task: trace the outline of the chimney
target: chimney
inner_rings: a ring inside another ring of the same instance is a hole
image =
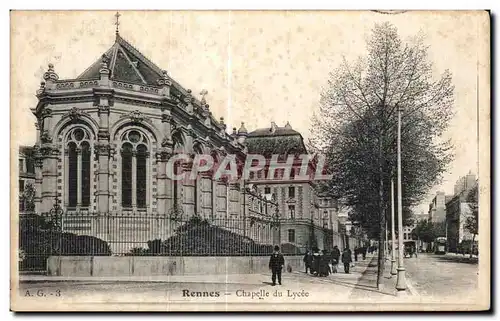
[[[275,122],[273,121],[272,120],[271,125],[270,132],[273,133],[275,133],[277,128],[277,126]]]

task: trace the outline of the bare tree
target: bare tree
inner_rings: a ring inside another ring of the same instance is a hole
[[[316,151],[325,153],[329,161],[329,166],[335,177],[330,183],[331,192],[357,209],[357,214],[366,227],[376,226],[380,249],[384,241],[390,178],[395,175],[396,153],[396,129],[398,108],[402,109],[402,133],[403,201],[406,208],[421,200],[428,190],[440,180],[442,173],[451,160],[449,141],[442,141],[441,136],[452,116],[453,90],[451,75],[447,70],[435,82],[431,63],[428,58],[428,47],[424,45],[423,36],[415,36],[404,43],[399,37],[396,28],[388,23],[374,25],[371,37],[367,42],[367,55],[351,63],[344,59],[339,67],[331,73],[327,88],[323,90],[319,113],[314,116],[311,145]],[[379,250],[377,285],[383,273],[384,252]]]

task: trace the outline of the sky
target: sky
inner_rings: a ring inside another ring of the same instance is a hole
[[[344,56],[349,62],[366,53],[365,43],[374,24],[389,21],[397,27],[401,38],[405,39],[421,31],[425,34],[436,77],[446,69],[451,71],[455,88],[455,115],[444,138],[452,138],[455,147],[455,159],[444,176],[442,184],[434,188],[416,211],[426,211],[433,194],[438,190],[452,193],[454,184],[459,177],[469,172],[478,173],[478,133],[477,70],[489,69],[485,40],[485,12],[409,12],[393,15],[371,12],[309,11],[122,11],[120,19],[120,35],[185,87],[197,94],[204,88],[209,92],[206,98],[215,117],[224,117],[230,131],[233,126],[239,128],[242,121],[248,130],[270,126],[272,121],[283,127],[287,121],[308,140],[313,112],[318,109],[321,90],[326,86],[330,71],[338,67]],[[18,144],[29,145],[35,142],[35,119],[30,110],[38,103],[35,94],[49,62],[54,64],[56,72],[62,80],[75,78],[112,46],[115,36],[115,11],[24,12],[13,11],[11,15],[11,131],[13,147]],[[481,74],[481,86],[489,86],[489,80]],[[478,108],[490,109],[483,105]]]

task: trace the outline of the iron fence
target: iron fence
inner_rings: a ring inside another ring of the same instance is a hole
[[[138,213],[126,215],[100,215],[96,213],[64,213],[53,211],[47,215],[28,214],[20,216],[20,250],[19,265],[20,271],[45,271],[47,258],[52,255],[77,256],[254,256],[271,255],[274,245],[280,245],[282,252],[286,255],[302,254],[306,250],[289,243],[281,243],[281,223],[277,220],[255,217],[240,218],[236,217],[212,218],[204,218],[197,216],[184,218],[180,215],[148,215],[144,213]]]

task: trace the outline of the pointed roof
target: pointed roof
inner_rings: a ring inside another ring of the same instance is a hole
[[[157,80],[163,77],[164,70],[163,70],[145,56],[131,44],[117,33],[115,42],[111,48],[104,53],[109,58],[110,79],[114,80],[147,85],[158,86]],[[102,54],[96,61],[81,74],[76,79],[98,79],[102,60]],[[180,94],[184,96],[188,95],[188,91],[171,77],[169,77],[172,82],[172,88],[177,95]],[[201,105],[201,101],[193,96],[195,104]]]
[[[162,70],[148,59],[117,33],[115,42],[111,48],[104,53],[109,59],[110,79],[134,83],[152,85],[157,85],[157,80],[162,77]],[[76,79],[88,79],[99,78],[99,71],[101,64],[101,59],[99,58]]]

